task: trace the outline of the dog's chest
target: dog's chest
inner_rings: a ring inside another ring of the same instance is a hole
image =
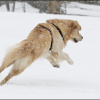
[[[61,51],[63,50],[61,49],[63,49],[65,45],[63,39],[60,34],[58,30],[53,26],[52,27],[51,31],[52,33],[53,40],[52,47],[52,51],[56,52]]]

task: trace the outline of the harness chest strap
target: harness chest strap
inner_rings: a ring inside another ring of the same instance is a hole
[[[51,32],[50,29],[46,28],[48,27],[41,26],[41,27],[46,29],[47,30],[48,30],[51,35],[51,45],[49,50],[51,51],[52,49],[53,41],[53,37]],[[55,27],[59,32],[63,40],[64,40],[64,39],[63,35],[61,31],[57,26],[52,23],[51,23],[54,27],[55,25]]]
[[[51,52],[52,49],[53,39],[50,29],[46,28],[48,27],[40,26],[43,28],[49,31],[49,32],[51,36],[51,45],[49,49]]]
[[[59,32],[63,40],[64,40],[64,39],[63,35],[61,31],[57,26],[52,23],[51,23],[54,27],[55,25],[55,27]]]

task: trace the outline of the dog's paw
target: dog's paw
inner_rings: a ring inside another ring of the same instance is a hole
[[[68,62],[71,66],[72,65],[75,63],[71,60],[72,61]]]
[[[54,68],[60,68],[60,66],[58,65],[53,65]]]

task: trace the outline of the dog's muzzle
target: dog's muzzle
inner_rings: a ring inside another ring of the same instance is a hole
[[[73,39],[76,44],[78,41],[78,39],[77,41],[74,37]]]
[[[77,42],[82,40],[83,38],[82,36],[80,40],[78,40],[75,38],[73,38],[74,42],[77,43]]]

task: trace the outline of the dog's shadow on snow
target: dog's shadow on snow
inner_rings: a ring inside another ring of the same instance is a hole
[[[19,80],[13,81],[11,81],[6,84],[7,86],[14,87],[32,87],[41,88],[41,87],[45,88],[43,87],[48,88],[52,88],[53,87],[58,88],[62,88],[63,87],[64,88],[71,89],[76,91],[76,88],[78,92],[78,88],[80,90],[81,89],[85,90],[86,88],[90,89],[93,87],[89,86],[89,84],[81,82],[81,81],[78,82],[73,80],[72,82],[72,80],[68,80],[54,79],[35,79],[33,80],[23,80],[17,81]]]
[[[52,86],[50,87],[55,86],[56,87],[65,86],[69,84],[64,80],[56,79],[57,80],[53,79],[34,79],[36,80],[28,81],[29,80],[25,81],[26,80],[20,81],[16,81],[8,82],[7,85],[12,85],[19,86],[17,85],[22,86],[30,86],[28,85],[33,86]]]

